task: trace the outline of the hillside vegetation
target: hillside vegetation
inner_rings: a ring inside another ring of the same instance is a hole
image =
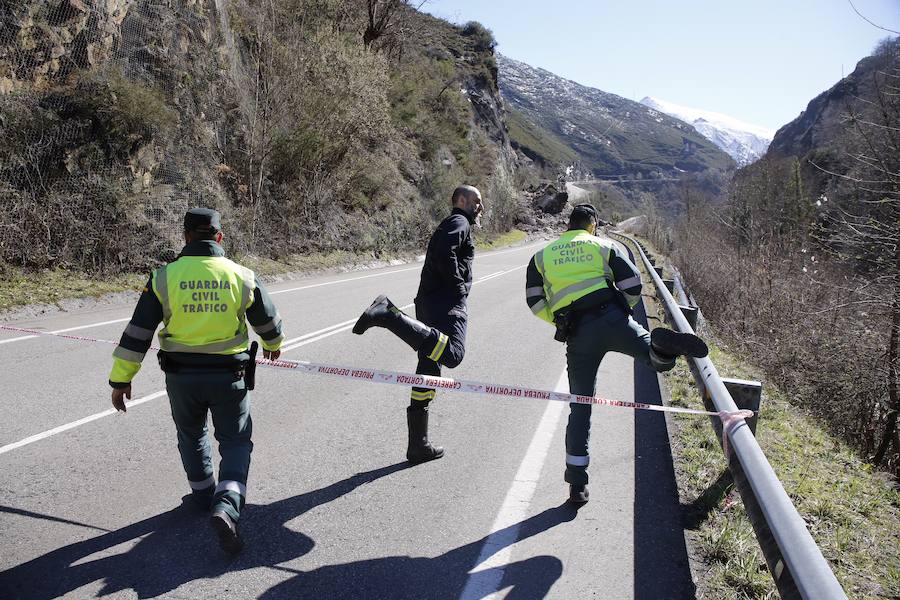
[[[883,42],[872,56],[862,61],[852,75],[813,101],[800,119],[780,129],[765,158],[737,173],[724,203],[695,187],[685,186],[681,191],[686,209],[672,234],[657,220],[655,240],[674,254],[701,308],[730,344],[758,364],[796,403],[810,410],[872,463],[900,475],[900,434],[897,423],[900,406],[900,95],[900,39]]]
[[[463,181],[480,186],[491,201],[485,223],[488,230],[507,231],[515,214],[513,154],[501,122],[491,33],[476,23],[456,27],[413,10],[403,1],[277,0],[261,3],[245,1],[66,0],[62,2],[2,3],[0,13],[0,264],[34,269],[59,266],[97,274],[139,270],[156,265],[177,249],[181,214],[192,205],[213,206],[223,213],[229,250],[273,257],[336,250],[377,254],[420,246],[436,219],[447,213],[451,188]]]

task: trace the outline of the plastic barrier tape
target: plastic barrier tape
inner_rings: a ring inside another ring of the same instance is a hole
[[[282,359],[272,360],[262,358],[255,361],[260,365],[272,368],[297,370],[309,373],[405,387],[426,387],[457,393],[468,393],[526,399],[535,399],[654,411],[720,417],[729,433],[745,419],[753,416],[753,411],[747,410],[714,412],[702,410],[606,399],[594,396],[588,396],[516,386],[455,379],[425,375],[405,373]],[[115,341],[53,333],[4,325],[0,325],[0,329],[30,334],[57,337],[73,340],[118,345]]]

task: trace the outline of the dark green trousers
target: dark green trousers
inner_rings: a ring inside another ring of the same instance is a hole
[[[574,333],[567,342],[567,363],[570,393],[594,396],[597,373],[601,362],[607,352],[617,352],[632,356],[653,368],[649,358],[650,342],[650,333],[616,305],[610,305],[605,311],[583,315]],[[588,476],[591,405],[571,403],[566,433],[566,460],[565,481],[572,484],[588,484]]]
[[[173,419],[176,425],[179,453],[195,500],[216,510],[223,510],[234,519],[238,519],[246,498],[246,485],[253,445],[251,440],[252,422],[250,415],[250,396],[242,379],[229,372],[193,370],[183,370],[176,373],[166,373],[166,385]],[[220,461],[217,485],[213,472],[211,453],[207,424],[207,413],[212,415],[214,435],[219,445]]]

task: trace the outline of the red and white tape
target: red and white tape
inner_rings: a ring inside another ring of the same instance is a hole
[[[607,399],[596,397],[524,387],[406,373],[283,359],[274,360],[257,359],[257,363],[263,366],[362,381],[407,387],[432,388],[455,393],[466,393],[526,399],[536,399],[652,411],[720,417],[729,432],[742,420],[753,416],[753,411],[743,410],[732,412],[723,411],[717,412],[686,408]],[[5,325],[0,325],[0,329],[28,334],[58,337],[78,341],[118,345],[115,341],[48,332]]]

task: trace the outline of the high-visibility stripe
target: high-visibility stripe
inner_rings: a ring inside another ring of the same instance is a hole
[[[190,481],[189,479],[189,484],[192,490],[203,490],[215,485],[215,476],[211,476],[201,481]]]
[[[545,300],[541,300],[532,306],[530,308],[534,315],[538,315],[547,308],[547,303]]]
[[[569,295],[601,284],[605,286],[608,281],[604,278],[601,277],[584,280],[568,286],[552,294],[549,300],[550,307],[555,307],[555,305]]]
[[[544,257],[543,255],[544,249],[534,255],[535,265],[538,272],[543,280],[543,287],[545,291],[545,297],[549,297],[553,295],[552,286],[550,282],[547,279],[544,272]]]
[[[145,353],[137,352],[118,346],[113,352],[113,356],[124,360],[136,363],[141,363],[145,356]]]
[[[242,497],[246,497],[246,488],[245,484],[231,480],[220,481],[216,488],[215,493],[217,494],[224,491],[230,491],[238,493]]]
[[[436,396],[436,391],[434,390],[420,391],[416,390],[412,390],[410,396],[412,400],[420,401],[429,400],[433,400]]]
[[[437,362],[442,355],[447,345],[448,341],[448,336],[440,332],[438,340],[435,345],[434,348],[428,358],[433,361]]]
[[[276,337],[268,340],[262,338],[263,347],[267,350],[277,350],[285,338],[284,334],[280,334]]]
[[[280,314],[276,314],[276,316],[268,322],[258,326],[253,326],[254,331],[258,334],[261,335],[275,329],[280,325],[281,321]]]
[[[134,325],[133,323],[129,323],[124,332],[127,335],[135,339],[147,341],[152,338],[155,330],[152,330]]]
[[[631,307],[635,307],[640,300],[640,295],[636,295],[628,294],[623,292],[623,296],[624,296],[629,306]]]
[[[544,297],[544,288],[541,286],[535,286],[533,287],[526,288],[526,298],[537,297]]]
[[[641,285],[642,284],[640,276],[634,276],[620,281],[616,281],[616,286],[621,290]]]
[[[589,456],[578,456],[574,455],[566,454],[566,464],[571,466],[584,467],[589,466],[590,458]]]
[[[168,291],[168,285],[166,272],[167,266],[163,266],[157,270],[153,280],[154,290],[162,306],[163,312],[163,320],[166,326],[171,319],[172,313]]]
[[[241,303],[237,311],[237,318],[239,323],[243,323],[246,311],[252,303],[253,297],[253,292],[255,288],[255,277],[253,272],[245,267],[239,267],[238,273],[242,280],[241,297]]]
[[[208,354],[212,353],[221,352],[232,349],[245,343],[249,340],[248,333],[245,331],[230,339],[201,345],[190,345],[174,342],[169,338],[160,338],[160,349],[169,352],[188,352]]]

